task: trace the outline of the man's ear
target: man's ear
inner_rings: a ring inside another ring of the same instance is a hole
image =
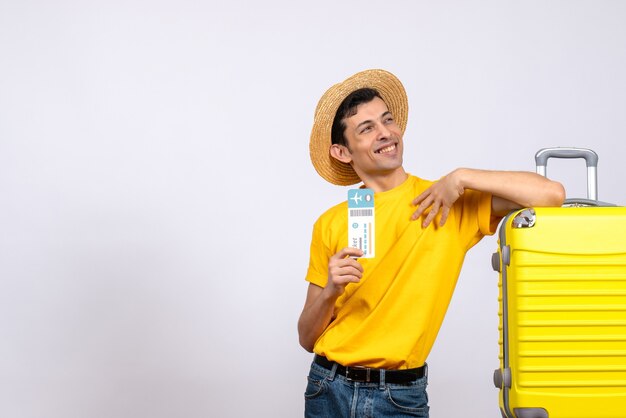
[[[351,154],[347,147],[343,145],[336,144],[332,144],[330,148],[330,155],[334,158],[343,163],[347,163],[348,164],[352,162]]]

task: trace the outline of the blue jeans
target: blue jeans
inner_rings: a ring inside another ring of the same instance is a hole
[[[382,377],[380,383],[366,383],[349,381],[343,376],[335,374],[335,365],[331,371],[313,363],[310,370],[307,387],[305,393],[305,418],[383,418],[410,417],[429,418],[428,396],[426,392],[427,376],[407,384],[393,384],[385,383]]]

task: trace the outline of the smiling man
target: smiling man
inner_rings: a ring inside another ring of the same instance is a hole
[[[331,87],[320,100],[316,109],[310,144],[311,159],[318,173],[329,182],[343,186],[361,183],[374,191],[376,249],[374,258],[363,258],[360,250],[348,246],[347,202],[340,203],[322,214],[314,225],[307,276],[308,292],[298,326],[300,344],[315,355],[310,371],[305,396],[305,416],[310,418],[347,417],[429,417],[426,361],[447,310],[466,252],[485,235],[493,234],[501,217],[514,208],[533,206],[557,206],[562,204],[565,194],[562,185],[530,172],[491,171],[460,168],[433,182],[411,175],[403,169],[403,134],[408,120],[408,102],[404,88],[395,76],[384,70],[367,70]]]

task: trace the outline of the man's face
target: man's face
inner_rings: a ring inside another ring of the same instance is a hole
[[[402,133],[393,116],[382,99],[375,97],[372,101],[358,105],[356,114],[344,119],[346,127],[344,134],[349,147],[347,153],[351,158],[354,169],[361,179],[390,174],[402,167],[403,155]]]

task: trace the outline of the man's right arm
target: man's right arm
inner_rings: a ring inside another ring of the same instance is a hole
[[[357,260],[350,257],[358,257],[363,255],[362,251],[355,248],[346,247],[330,258],[328,268],[328,282],[324,288],[310,283],[308,289],[304,307],[298,322],[299,341],[302,347],[311,353],[317,340],[331,321],[333,317],[335,301],[344,293],[346,286],[350,283],[358,283],[362,276],[363,268]]]

